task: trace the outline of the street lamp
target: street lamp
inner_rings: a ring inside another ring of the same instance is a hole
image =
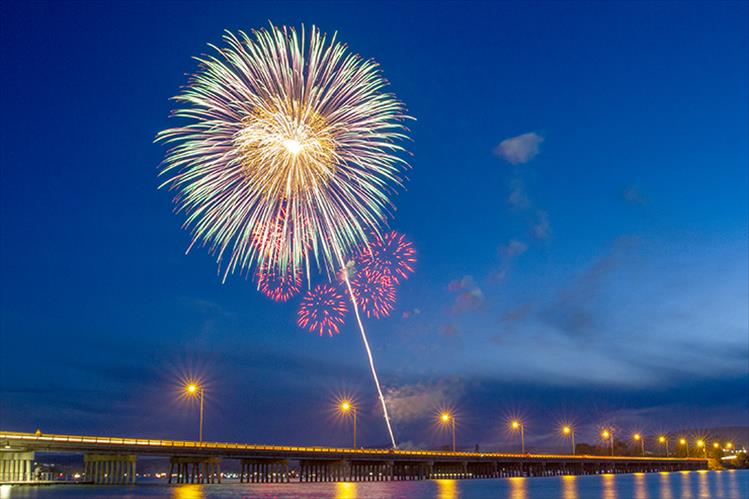
[[[601,434],[601,437],[605,440],[609,440],[611,456],[615,455],[614,454],[614,445],[613,434],[613,430],[603,430]]]
[[[565,437],[568,436],[572,437],[571,438],[572,448],[572,455],[575,455],[576,451],[575,446],[575,435],[574,431],[572,427],[568,425],[566,425],[562,427],[562,432]]]
[[[192,397],[199,396],[200,398],[200,405],[199,428],[199,442],[203,442],[203,432],[204,410],[204,394],[205,392],[203,387],[195,383],[189,383],[185,388],[187,395]]]
[[[664,444],[665,444],[666,453],[666,457],[669,457],[668,442],[667,438],[664,436],[659,436],[658,441],[659,439],[659,443]]]
[[[455,417],[450,414],[444,411],[440,416],[440,422],[443,424],[451,424],[452,436],[452,451],[455,452],[456,450],[456,444],[455,421]]]
[[[357,412],[356,408],[353,403],[347,400],[343,400],[339,406],[340,412],[344,414],[352,413],[353,419],[353,448],[356,449],[357,447]]]
[[[727,442],[725,446],[727,450],[728,449],[731,449],[733,446],[732,442]]]
[[[697,447],[702,449],[703,450],[703,454],[706,454],[705,444],[703,440],[702,439],[698,439],[696,442]]]
[[[517,420],[513,420],[511,423],[511,428],[514,430],[518,430],[520,431],[521,441],[521,453],[525,454],[524,431],[524,424],[521,422]]]
[[[636,432],[633,436],[634,440],[640,442],[641,446],[641,450],[642,456],[645,456],[644,439],[641,434],[637,433]]]
[[[688,441],[684,438],[680,438],[679,443],[680,445],[684,445],[685,447],[686,458],[687,457],[689,457],[689,450]]]

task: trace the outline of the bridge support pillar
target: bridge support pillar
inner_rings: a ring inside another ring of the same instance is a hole
[[[32,451],[27,452],[9,451],[0,451],[0,483],[13,482],[28,482],[34,480],[34,472],[32,468],[35,455]]]
[[[110,484],[114,485],[129,484],[135,484],[136,466],[136,456],[129,454],[85,454],[84,459],[86,480],[98,484]]]
[[[179,483],[221,483],[221,477],[220,458],[216,457],[178,456],[174,456],[170,458],[170,471],[168,477],[168,483],[175,481]]]
[[[289,481],[288,464],[288,459],[261,459],[241,459],[240,483],[285,483]]]

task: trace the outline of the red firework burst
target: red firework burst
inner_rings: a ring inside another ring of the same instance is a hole
[[[268,267],[268,265],[263,265],[256,275],[258,284],[258,290],[274,301],[285,302],[300,291],[302,282],[301,274],[301,270],[293,271],[289,268],[285,273],[281,273]]]
[[[326,333],[330,336],[339,333],[339,328],[344,322],[345,316],[348,311],[347,302],[333,285],[325,283],[316,285],[313,289],[307,292],[301,301],[298,313],[298,325],[312,332],[316,332],[321,336]]]
[[[372,317],[379,318],[389,316],[394,307],[396,299],[396,291],[395,286],[389,277],[374,274],[366,270],[357,273],[356,277],[351,282],[352,289],[357,303],[367,317]]]
[[[395,285],[399,284],[400,279],[406,279],[414,270],[413,266],[416,261],[416,253],[412,243],[406,239],[404,235],[395,231],[391,231],[380,236],[373,236],[368,247],[364,247],[359,256],[360,267],[366,272],[388,278]]]

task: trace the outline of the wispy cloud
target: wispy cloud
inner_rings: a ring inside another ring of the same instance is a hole
[[[623,195],[624,199],[628,202],[632,204],[640,205],[644,205],[647,203],[647,199],[642,193],[638,187],[634,186],[630,186],[625,189]]]
[[[463,394],[465,387],[461,381],[440,381],[410,384],[388,388],[386,395],[385,395],[392,418],[404,423],[416,420],[422,420],[445,406],[454,404],[457,398]]]
[[[537,239],[546,239],[550,237],[551,233],[551,228],[548,215],[546,211],[542,210],[536,210],[536,217],[530,228],[532,236]]]
[[[530,132],[502,140],[495,148],[495,154],[512,164],[524,164],[529,162],[539,154],[540,150],[540,146],[544,140],[542,136],[534,132]]]
[[[483,292],[475,280],[472,275],[466,275],[461,278],[451,281],[448,285],[448,290],[456,294],[449,311],[454,314],[466,313],[478,310],[483,307],[485,300]]]

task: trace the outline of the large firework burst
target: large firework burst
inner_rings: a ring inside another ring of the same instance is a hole
[[[400,173],[408,165],[397,155],[404,150],[398,144],[404,137],[404,108],[393,95],[382,91],[386,84],[376,63],[349,52],[346,46],[312,28],[307,43],[304,29],[271,26],[269,30],[253,31],[254,39],[243,32],[224,35],[225,47],[216,49],[217,55],[199,57],[200,68],[176,100],[181,106],[173,115],[191,120],[189,124],[160,132],[156,139],[171,145],[161,173],[169,178],[162,184],[177,191],[175,202],[178,211],[187,213],[186,225],[192,232],[192,244],[207,245],[224,269],[223,279],[236,270],[248,270],[259,261],[282,272],[305,268],[308,274],[311,261],[329,271],[340,267],[340,260],[366,239],[370,230],[377,232],[389,214],[391,190],[401,184]]]
[[[190,122],[158,133],[157,140],[170,145],[161,174],[167,177],[162,185],[176,191],[174,201],[193,237],[187,251],[196,244],[207,246],[216,257],[225,279],[236,270],[249,275],[256,265],[278,277],[304,269],[309,280],[311,266],[320,267],[332,276],[370,233],[379,233],[390,212],[392,191],[401,184],[400,174],[409,165],[398,156],[405,151],[399,144],[405,137],[405,108],[393,95],[383,91],[386,84],[376,63],[349,52],[346,46],[312,28],[308,40],[304,30],[271,26],[269,30],[253,31],[252,37],[242,32],[224,35],[225,47],[213,47],[218,54],[197,58],[201,66],[175,101],[181,106],[173,114]],[[393,446],[395,441],[371,352],[347,273],[343,272]],[[300,323],[313,324],[300,315]]]

